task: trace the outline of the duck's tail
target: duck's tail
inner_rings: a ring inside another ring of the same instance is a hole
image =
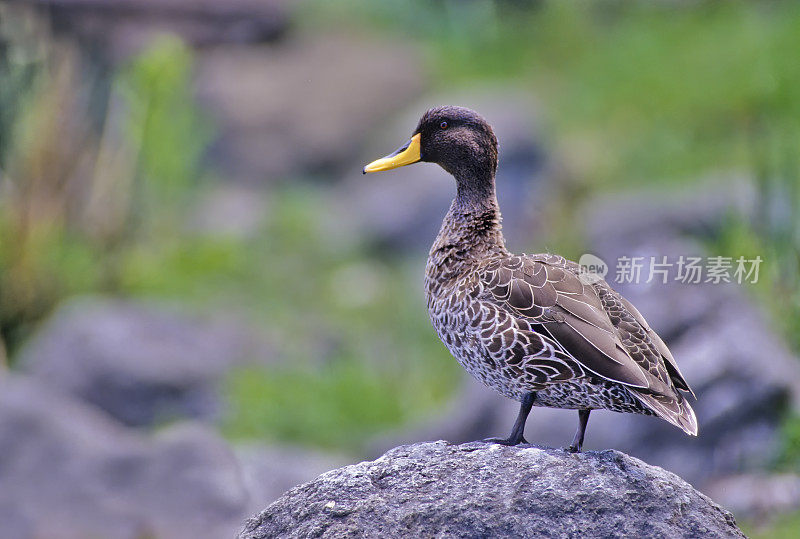
[[[694,436],[698,435],[698,426],[696,416],[694,411],[682,394],[676,391],[674,395],[664,395],[652,393],[643,393],[635,392],[636,397],[648,408],[661,418],[678,427],[688,434]]]

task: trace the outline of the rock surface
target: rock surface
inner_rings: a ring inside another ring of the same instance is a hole
[[[529,446],[508,447],[479,443],[451,446],[442,441],[397,447],[378,459],[334,470],[292,490],[247,523],[239,537],[249,539],[272,537],[375,537],[379,536],[454,537],[612,537],[743,537],[732,515],[675,475],[613,450],[572,455],[563,451]]]
[[[728,507],[741,519],[746,519],[750,525],[762,525],[767,524],[778,515],[795,513],[800,507],[800,474],[794,473],[781,473],[771,474],[763,472],[726,477],[710,485],[706,489],[708,494]]]
[[[211,321],[198,316],[190,316],[162,304],[99,298],[77,298],[60,307],[20,353],[19,363],[25,372],[99,407],[127,425],[145,426],[177,418],[212,419],[219,414],[222,404],[217,391],[225,373],[233,367],[251,362],[268,362],[274,359],[272,348],[253,332],[249,332],[235,320]]]
[[[94,407],[34,379],[9,374],[0,380],[0,537],[12,539],[42,538],[61,539],[100,537],[111,539],[140,539],[144,537],[210,539],[233,536],[247,517],[277,498],[287,489],[345,462],[345,458],[289,447],[274,448],[252,445],[235,451],[206,425],[184,422],[160,430],[154,437],[120,424]]]
[[[224,43],[244,44],[277,41],[288,31],[291,22],[290,3],[285,0],[229,0],[223,3],[210,0],[88,0],[34,0],[32,4],[40,6],[53,16],[55,30],[60,34],[75,38],[96,53],[101,52],[114,61],[122,61],[142,48],[156,36],[166,33],[175,34],[194,46],[206,47]]]
[[[239,523],[248,499],[234,454],[218,436],[200,426],[169,428],[153,440],[124,427],[87,405],[31,380],[11,375],[0,384],[0,517],[3,537],[18,538],[46,537],[57,538],[99,537],[127,539],[142,537],[225,537]]]
[[[341,455],[303,447],[288,445],[269,446],[254,443],[238,447],[234,450],[240,464],[242,477],[246,488],[250,495],[250,502],[247,507],[247,515],[260,510],[267,504],[276,500],[292,487],[312,479],[327,471],[353,463],[354,459]]]

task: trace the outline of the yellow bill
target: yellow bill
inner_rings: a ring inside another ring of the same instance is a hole
[[[363,168],[363,173],[383,171],[415,163],[421,160],[421,136],[418,132],[402,146],[392,153],[380,159],[373,161]]]

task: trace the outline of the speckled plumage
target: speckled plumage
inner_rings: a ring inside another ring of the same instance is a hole
[[[428,311],[435,330],[447,348],[471,375],[505,396],[524,402],[514,433],[506,442],[519,444],[530,405],[583,410],[582,423],[573,446],[580,451],[589,409],[603,409],[659,416],[690,434],[697,434],[696,417],[680,390],[690,391],[669,350],[636,309],[601,279],[581,279],[579,265],[554,254],[515,255],[506,250],[493,180],[497,161],[497,143],[490,126],[477,113],[456,107],[442,107],[426,112],[415,132],[422,134],[422,160],[437,162],[456,178],[458,190],[429,254],[425,277],[425,289]]]

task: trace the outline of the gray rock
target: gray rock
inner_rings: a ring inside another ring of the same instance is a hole
[[[95,537],[134,539],[142,537],[178,537],[215,538],[227,536],[240,524],[248,499],[237,460],[225,443],[210,431],[198,426],[183,426],[166,430],[153,439],[121,426],[100,412],[35,381],[10,375],[0,385],[0,450],[3,456],[0,471],[0,511],[4,538],[48,537],[53,539]]]
[[[10,374],[0,381],[0,537],[12,539],[50,538],[63,539],[94,537],[129,539],[156,537],[207,539],[232,536],[248,515],[278,498],[287,489],[346,462],[346,458],[300,448],[250,445],[235,451],[208,427],[193,423],[178,423],[151,436],[123,426],[92,406],[30,378]]]
[[[671,191],[641,189],[626,193],[615,193],[594,199],[587,205],[585,219],[587,237],[591,245],[602,250],[619,247],[623,250],[645,238],[685,236],[704,236],[718,231],[730,214],[752,215],[755,196],[753,185],[747,178],[726,176],[701,179],[693,185],[691,190]],[[612,230],[615,234],[609,235]]]
[[[741,519],[746,519],[750,524],[761,525],[766,525],[775,517],[782,514],[796,512],[800,506],[800,475],[793,473],[774,474],[762,473],[754,473],[729,476],[714,482],[707,487],[708,494],[723,503],[733,511]]]
[[[444,441],[397,447],[373,462],[365,462],[328,472],[315,480],[295,488],[248,522],[239,537],[245,538],[326,536],[331,537],[490,537],[743,537],[731,514],[673,474],[616,451],[577,454],[531,446],[506,447],[479,443],[449,446]]]
[[[310,480],[327,471],[352,463],[352,459],[339,455],[301,447],[287,445],[269,446],[258,444],[249,444],[235,449],[242,471],[242,477],[249,495],[247,514],[252,514],[278,499],[283,494],[292,487]]]
[[[212,321],[195,316],[188,316],[174,309],[159,304],[100,298],[73,299],[60,307],[22,350],[18,359],[23,371],[94,404],[128,425],[145,426],[181,417],[213,419],[221,412],[222,402],[218,394],[221,381],[230,368],[248,363],[273,361],[275,355],[270,346],[238,320]]]
[[[507,429],[510,433],[512,423],[519,409],[519,404],[498,394],[464,373],[463,381],[459,392],[450,402],[445,409],[422,422],[380,435],[367,445],[366,452],[371,458],[375,458],[394,447],[399,445],[435,439],[444,439],[452,443],[465,443],[506,434]],[[527,439],[537,444],[550,443],[557,448],[559,443],[566,446],[568,439],[552,441],[553,435],[543,437],[530,425],[542,412],[549,413],[548,409],[535,408],[529,417],[526,433]],[[591,434],[590,430],[587,436],[587,443]]]
[[[290,24],[290,9],[286,0],[230,0],[222,3],[211,0],[115,0],[111,2],[100,0],[33,0],[32,4],[43,7],[54,19],[56,32],[76,39],[95,54],[102,54],[114,61],[122,61],[157,37],[166,33],[177,35],[192,45],[205,47],[225,43],[243,44],[276,41],[286,33]]]

